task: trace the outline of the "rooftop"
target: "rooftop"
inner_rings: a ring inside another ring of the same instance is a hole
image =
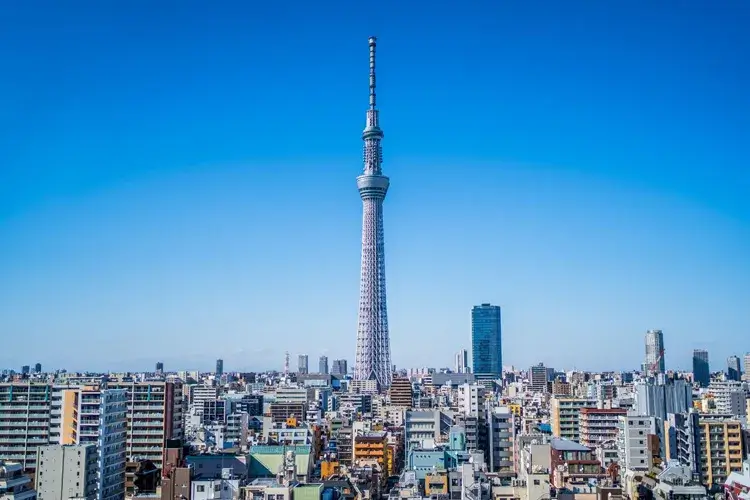
[[[590,448],[589,448],[578,443],[570,440],[561,438],[553,437],[550,441],[551,448],[557,451],[585,452],[591,452]]]

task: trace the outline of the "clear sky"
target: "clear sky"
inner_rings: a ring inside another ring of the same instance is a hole
[[[456,350],[469,346],[471,305],[488,301],[504,307],[504,363],[524,367],[540,361],[559,368],[635,369],[643,359],[646,329],[664,329],[667,367],[689,368],[693,348],[708,348],[713,369],[724,369],[727,355],[750,351],[750,31],[750,3],[744,0],[708,1],[353,2],[35,1],[5,1],[0,30],[0,367],[41,364],[72,369],[149,369],[160,359],[171,369],[209,369],[222,356],[227,370],[282,368],[284,351],[309,354],[312,367],[321,353],[354,361],[358,295],[361,206],[354,179],[361,170],[361,136],[367,104],[367,36],[378,35],[378,100],[384,132],[384,172],[392,178],[385,209],[389,317],[394,361],[399,366],[450,366]]]

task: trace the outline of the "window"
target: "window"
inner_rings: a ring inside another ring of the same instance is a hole
[[[205,486],[203,485],[197,485],[196,490],[198,492],[205,492]]]
[[[540,485],[540,480],[538,479],[534,479],[534,485]]]
[[[216,484],[215,486],[214,484],[214,491],[217,492],[221,491],[221,486],[220,484]]]

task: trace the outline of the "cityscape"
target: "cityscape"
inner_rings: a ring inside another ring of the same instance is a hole
[[[750,336],[725,337],[720,328],[695,342],[660,324],[645,324],[626,339],[605,333],[568,339],[561,333],[541,343],[506,325],[514,310],[491,297],[467,298],[465,330],[443,338],[437,331],[409,342],[410,332],[389,327],[387,280],[396,274],[389,265],[392,246],[388,190],[399,185],[399,172],[388,169],[388,121],[381,127],[380,109],[390,114],[389,100],[379,93],[378,77],[390,79],[388,56],[377,36],[359,36],[358,66],[369,83],[358,90],[364,110],[361,169],[351,171],[350,192],[361,201],[360,269],[356,320],[346,341],[310,330],[296,339],[260,333],[241,345],[224,337],[218,325],[196,343],[177,336],[164,341],[176,350],[156,348],[143,340],[132,340],[152,369],[65,369],[72,353],[106,365],[105,352],[117,363],[118,351],[110,331],[89,338],[91,347],[73,340],[49,368],[44,347],[11,331],[3,332],[3,343],[14,338],[13,366],[0,366],[0,500],[746,500],[750,497]],[[261,336],[270,337],[283,356],[252,355],[274,369],[249,371],[242,360]],[[210,371],[172,361],[186,345],[195,349]],[[506,349],[511,338],[534,363],[521,365]],[[603,356],[620,364],[604,371],[591,369]],[[449,358],[432,356],[433,343],[454,354]],[[635,358],[623,346],[637,336],[638,354]],[[422,359],[424,366],[401,365],[401,359]],[[564,343],[570,344],[558,358],[551,353]],[[551,366],[549,359],[568,359],[566,365]],[[258,280],[255,286],[272,288],[274,282]],[[291,300],[284,313],[298,315]],[[214,359],[213,352],[227,352],[230,356]],[[401,207],[411,193],[400,192]],[[439,314],[438,307],[419,314]]]

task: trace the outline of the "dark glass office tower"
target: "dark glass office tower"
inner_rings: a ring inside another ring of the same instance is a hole
[[[710,382],[710,376],[708,355],[708,351],[700,349],[696,349],[693,353],[693,375],[694,381],[702,387],[707,387]]]
[[[478,306],[474,306],[472,310],[472,352],[473,372],[478,379],[488,379],[501,378],[502,372],[501,314],[501,307],[486,303]]]
[[[728,380],[737,381],[741,381],[742,372],[741,365],[741,359],[737,356],[730,356],[727,360],[727,376]]]
[[[223,375],[224,371],[224,366],[223,361],[222,359],[218,359],[217,358],[216,363],[215,373],[217,377],[221,377]]]

